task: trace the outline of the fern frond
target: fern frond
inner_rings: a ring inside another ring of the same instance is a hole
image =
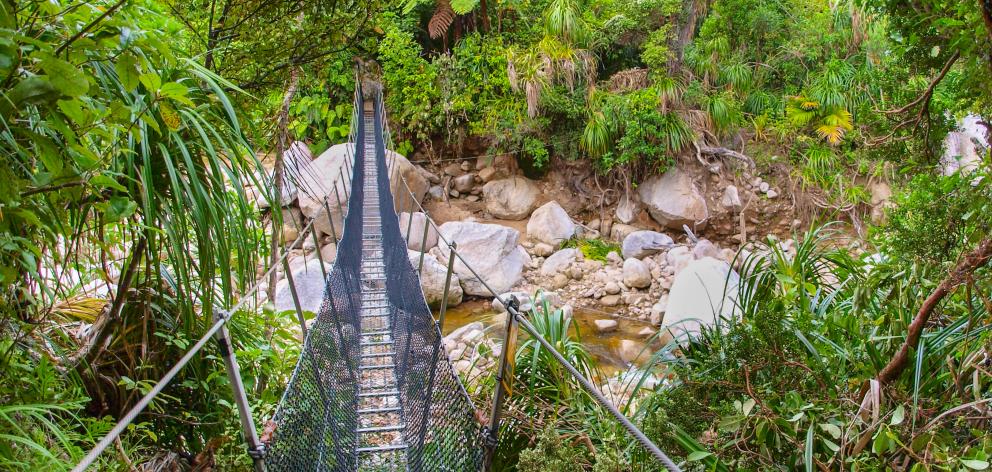
[[[438,39],[445,35],[456,17],[456,13],[453,9],[449,0],[438,0],[436,6],[435,11],[428,23],[428,31],[432,39]]]

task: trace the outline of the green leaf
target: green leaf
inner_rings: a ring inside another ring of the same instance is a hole
[[[451,0],[450,5],[453,11],[459,15],[463,15],[469,13],[473,10],[478,6],[479,0]]]
[[[52,84],[47,76],[41,75],[27,78],[19,82],[6,96],[14,106],[29,105],[43,105],[51,103],[58,99],[60,95],[59,90]]]
[[[99,174],[89,179],[89,184],[96,187],[110,188],[124,192],[128,190],[111,177],[103,174]]]
[[[153,72],[143,74],[139,75],[139,81],[145,86],[148,91],[157,93],[162,85],[161,77],[157,73]]]
[[[139,83],[139,71],[137,67],[137,60],[131,53],[125,53],[118,57],[114,65],[116,71],[119,79],[123,87],[129,92],[131,92],[136,89]]]
[[[891,419],[890,424],[894,426],[900,424],[904,421],[905,415],[905,410],[903,405],[899,405],[895,410]]]
[[[60,109],[63,113],[73,121],[76,125],[83,126],[87,124],[89,115],[88,111],[83,108],[83,103],[77,99],[70,100],[60,100],[57,102]]]
[[[804,458],[805,470],[808,472],[813,472],[813,466],[814,426],[811,424],[807,431],[805,449],[804,454]]]
[[[961,459],[962,464],[970,469],[975,470],[985,470],[989,468],[990,464],[988,461],[975,459]]]
[[[49,75],[52,84],[64,95],[74,97],[83,95],[88,91],[89,85],[86,74],[74,65],[62,60],[44,53],[39,53],[34,56],[40,60],[39,66]]]
[[[705,451],[694,451],[688,455],[687,460],[691,462],[699,461],[713,455],[711,452]]]
[[[831,423],[822,423],[818,426],[824,431],[831,435],[835,439],[839,439],[842,433],[841,430],[838,426]]]

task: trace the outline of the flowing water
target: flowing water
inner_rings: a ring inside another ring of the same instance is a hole
[[[610,314],[602,311],[579,308],[575,308],[573,318],[572,333],[574,337],[577,329],[579,339],[604,375],[610,376],[627,369],[629,365],[622,360],[619,351],[622,339],[637,341],[640,348],[646,340],[638,336],[638,332],[651,324],[646,322],[622,318],[618,319],[618,329],[609,333],[596,333],[594,320],[611,318]],[[485,325],[487,336],[501,337],[505,321],[505,317],[493,308],[488,300],[472,300],[447,309],[443,334],[447,335],[459,327],[478,321]]]

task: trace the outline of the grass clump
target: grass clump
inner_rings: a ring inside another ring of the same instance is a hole
[[[604,240],[599,238],[589,239],[584,239],[574,238],[567,241],[562,248],[576,248],[580,250],[585,258],[602,262],[606,262],[607,255],[611,252],[621,253],[620,245],[614,242]]]

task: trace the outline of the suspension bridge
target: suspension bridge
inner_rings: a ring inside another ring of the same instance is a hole
[[[448,278],[439,317],[436,321],[425,300],[418,273],[408,258],[409,225],[405,234],[400,227],[390,183],[400,181],[401,195],[426,214],[398,171],[396,163],[387,161],[388,126],[380,87],[363,93],[361,81],[357,81],[350,143],[356,143],[347,157],[347,178],[342,170],[341,183],[350,178],[350,186],[344,186],[346,203],[342,204],[334,182],[337,204],[345,219],[339,235],[334,228],[327,197],[323,198],[335,239],[339,239],[334,265],[325,275],[325,295],[315,321],[308,326],[297,293],[291,289],[305,343],[296,368],[273,417],[266,424],[265,442],[258,435],[226,324],[258,288],[256,283],[235,307],[215,310],[215,322],[201,338],[117,424],[72,471],[86,471],[179,372],[212,338],[219,344],[238,409],[245,441],[256,471],[489,471],[498,444],[501,410],[508,382],[509,349],[501,349],[490,416],[483,426],[475,417],[475,407],[448,360],[441,333],[454,260],[458,258],[484,286],[486,280],[461,258],[454,243],[442,240],[449,247]],[[673,471],[680,469],[629,420],[608,401],[601,392],[541,336],[518,309],[517,301],[499,299],[508,310],[506,334],[520,328],[537,340],[628,433],[658,461],[658,467]],[[296,241],[315,236],[312,219]],[[294,287],[285,253],[280,260]],[[433,223],[428,217],[423,236]]]

